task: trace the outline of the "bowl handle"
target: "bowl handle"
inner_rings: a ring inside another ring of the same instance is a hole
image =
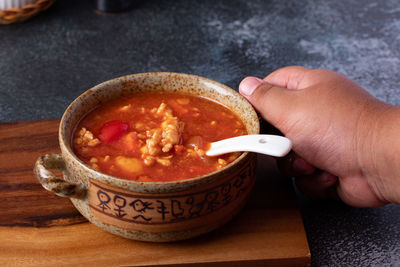
[[[56,176],[51,170],[61,171],[64,172],[66,168],[64,161],[61,154],[47,154],[38,158],[35,164],[34,168],[34,172],[38,180],[46,190],[50,191],[61,197],[70,197],[75,198],[82,199],[86,196],[87,190],[84,185],[72,183],[65,180],[61,178]]]

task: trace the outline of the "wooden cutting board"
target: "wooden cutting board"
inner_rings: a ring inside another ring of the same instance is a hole
[[[34,176],[32,170],[36,158],[47,153],[59,153],[57,132],[58,128],[58,121],[37,121],[0,124],[0,266],[65,266],[188,266],[308,266],[310,262],[310,254],[301,217],[290,181],[280,178],[275,169],[273,159],[261,156],[258,160],[258,175],[256,185],[248,204],[236,218],[221,228],[210,233],[190,240],[172,243],[148,243],[129,240],[109,234],[86,221],[77,211],[68,199],[59,197],[43,189]]]

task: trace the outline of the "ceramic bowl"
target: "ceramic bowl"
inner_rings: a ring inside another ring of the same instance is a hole
[[[45,189],[64,197],[69,197],[74,205],[90,222],[107,231],[126,238],[144,241],[163,242],[187,239],[210,231],[224,224],[240,211],[249,196],[255,181],[255,155],[251,153],[243,153],[233,162],[217,171],[198,177],[179,181],[165,182],[144,182],[121,179],[94,170],[80,160],[73,152],[71,145],[71,137],[76,126],[82,117],[99,104],[140,91],[179,91],[213,99],[225,105],[237,114],[244,123],[249,134],[259,134],[259,123],[256,113],[250,104],[235,91],[222,84],[199,76],[166,72],[154,72],[129,75],[104,82],[90,89],[81,95],[66,109],[59,126],[59,139],[61,154],[51,154],[40,157],[37,161],[34,169],[36,176]],[[52,170],[63,171],[63,178],[58,178]]]

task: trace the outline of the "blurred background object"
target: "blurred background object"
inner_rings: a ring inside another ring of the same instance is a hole
[[[8,24],[25,21],[38,13],[47,9],[53,4],[54,0],[0,0],[0,24]]]
[[[141,0],[93,0],[95,9],[98,11],[106,13],[112,13],[121,12],[129,9],[133,7],[141,2]]]

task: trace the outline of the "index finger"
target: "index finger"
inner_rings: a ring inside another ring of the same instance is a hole
[[[300,66],[287,66],[289,67],[284,67],[273,72],[263,79],[270,84],[288,89],[295,90],[303,89],[309,85],[302,84],[302,83],[306,74],[312,70],[308,68]]]

